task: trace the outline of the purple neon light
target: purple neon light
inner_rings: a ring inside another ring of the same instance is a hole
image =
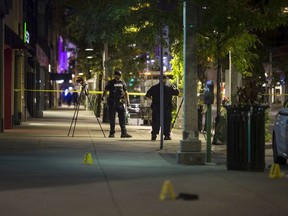
[[[63,50],[63,39],[60,35],[58,43],[58,73],[65,73],[63,72],[67,71],[68,67],[67,58],[67,52]]]

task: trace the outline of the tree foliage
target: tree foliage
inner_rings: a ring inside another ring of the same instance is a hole
[[[287,16],[282,10],[288,5],[287,1],[269,1],[265,4],[266,1],[259,1],[243,0],[245,1],[230,0],[226,1],[222,0],[215,1],[211,0],[201,0],[203,19],[202,17],[203,22],[199,32],[204,38],[200,40],[200,44],[205,50],[201,50],[203,57],[209,53],[210,53],[210,57],[216,59],[216,55],[220,55],[220,58],[224,58],[227,54],[229,50],[233,52],[233,63],[241,73],[252,72],[254,63],[257,62],[257,48],[261,43],[255,33],[257,31],[265,32],[269,29],[274,29],[282,25],[287,25]]]
[[[174,56],[173,65],[173,72],[177,77],[181,79],[183,72],[182,60],[183,46],[183,34],[182,13],[183,1],[148,0],[144,1],[138,0],[128,0],[124,1],[116,0],[88,0],[84,1],[72,0],[60,0],[56,3],[62,8],[65,13],[65,19],[63,33],[67,37],[80,47],[84,47],[88,44],[92,44],[100,49],[103,43],[109,43],[111,64],[114,67],[123,68],[128,71],[135,72],[142,69],[145,65],[144,58],[136,58],[148,52],[151,56],[155,55],[155,47],[158,42],[162,43],[166,42],[161,38],[161,31],[164,25],[169,26],[169,33],[171,52]],[[240,72],[244,74],[253,74],[257,69],[260,56],[257,50],[262,43],[254,32],[264,32],[287,24],[287,13],[283,13],[288,5],[288,0],[275,0],[271,1],[263,0],[196,0],[199,5],[199,23],[198,27],[199,33],[197,38],[198,44],[198,62],[201,68],[211,67],[219,57],[221,61],[226,58],[229,50],[233,53],[233,63]],[[130,46],[135,43],[137,46]]]

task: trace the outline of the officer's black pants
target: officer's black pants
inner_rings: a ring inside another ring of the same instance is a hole
[[[118,113],[119,123],[121,130],[122,135],[127,133],[126,127],[125,110],[124,104],[119,102],[109,102],[108,105],[110,107],[108,107],[110,122],[110,134],[114,134],[115,132],[115,120],[116,112]]]
[[[160,128],[160,109],[158,108],[152,108],[152,130],[151,134],[154,135],[155,135],[159,134]],[[165,137],[170,137],[171,123],[172,119],[171,108],[167,107],[165,107],[164,110],[164,127],[163,132]]]

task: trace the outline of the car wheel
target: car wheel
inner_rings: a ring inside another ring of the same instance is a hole
[[[275,137],[274,135],[272,141],[273,157],[274,163],[276,163],[280,165],[285,165],[287,161],[287,159],[280,156],[278,156],[276,141]]]

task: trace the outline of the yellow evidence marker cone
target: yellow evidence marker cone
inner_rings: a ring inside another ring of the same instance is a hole
[[[92,153],[86,153],[84,157],[84,164],[92,165],[93,164],[93,160],[91,154]]]
[[[163,184],[162,189],[160,195],[160,197],[159,197],[161,201],[165,200],[166,198],[167,192],[169,195],[171,200],[175,200],[176,198],[174,190],[172,183],[168,180],[166,180]]]
[[[281,178],[283,177],[283,173],[282,175],[279,164],[275,163],[273,163],[270,169],[269,176],[269,178],[275,179],[277,178]]]

